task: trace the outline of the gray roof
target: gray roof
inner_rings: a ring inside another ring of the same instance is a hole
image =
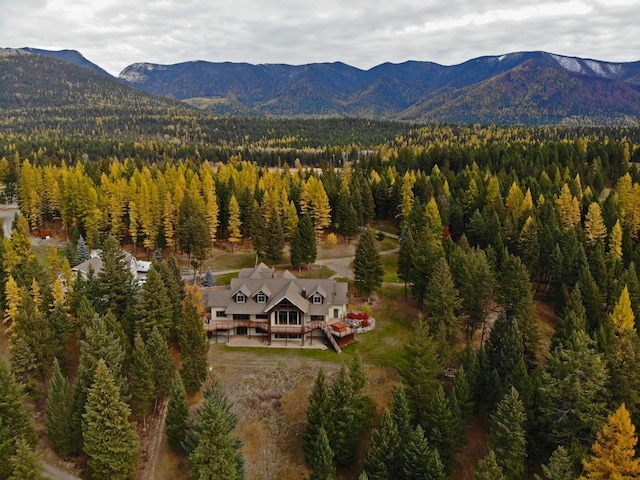
[[[347,305],[347,284],[328,279],[298,279],[291,272],[286,271],[279,275],[275,275],[275,270],[261,263],[254,269],[243,269],[240,276],[231,280],[230,288],[224,289],[203,289],[202,293],[208,309],[217,310],[224,309],[227,314],[261,314],[269,312],[278,304],[286,299],[302,311],[312,315],[328,315],[330,307]],[[308,300],[316,292],[321,294],[325,301],[321,304],[314,304]],[[233,298],[241,290],[247,297],[245,303],[236,303]],[[268,297],[266,303],[260,303],[256,302],[256,295],[261,291]]]

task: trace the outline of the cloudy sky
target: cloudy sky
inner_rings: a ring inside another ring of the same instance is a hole
[[[0,47],[31,47],[49,49],[74,49],[116,76],[128,64],[139,62],[170,64],[193,60],[298,64],[340,61],[364,69],[386,62],[398,63],[408,60],[432,61],[445,65],[457,64],[475,57],[533,50],[612,61],[640,61],[640,0],[384,0],[95,0],[0,0]]]

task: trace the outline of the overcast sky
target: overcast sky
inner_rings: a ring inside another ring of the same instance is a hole
[[[399,63],[408,60],[432,61],[445,65],[454,65],[475,57],[533,50],[611,61],[640,61],[640,0],[352,0],[348,1],[328,0],[0,0],[0,47],[31,47],[55,50],[74,49],[115,76],[130,63],[141,62],[170,64],[193,60],[298,64],[340,61],[365,70],[385,62]]]

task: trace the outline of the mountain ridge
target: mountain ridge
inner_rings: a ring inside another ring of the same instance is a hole
[[[194,61],[165,65],[143,62],[130,65],[120,72],[117,81],[148,93],[184,102],[212,114],[293,118],[300,117],[351,117],[418,122],[529,124],[567,123],[588,124],[640,124],[640,62],[613,62],[561,55],[540,51],[525,51],[470,59],[459,64],[446,66],[437,63],[412,60],[400,63],[387,62],[365,70],[340,62],[314,63],[300,65]],[[45,55],[86,68],[111,79],[117,79],[72,50],[54,52],[25,48],[20,53]]]

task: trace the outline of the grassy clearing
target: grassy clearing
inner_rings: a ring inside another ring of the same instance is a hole
[[[231,279],[236,278],[238,277],[239,273],[237,272],[234,272],[230,273],[224,274],[216,276],[216,285],[220,286],[229,285],[230,285]]]
[[[318,246],[317,253],[317,259],[324,259],[341,258],[355,255],[356,243],[352,242],[348,244],[340,242],[335,245],[327,245],[323,244]]]
[[[392,222],[386,221],[378,221],[373,223],[373,228],[388,233],[399,235],[399,230],[397,226]]]
[[[397,272],[398,254],[393,254],[383,255],[382,258],[383,267],[385,272],[382,281],[385,282],[391,282],[396,283],[400,281],[398,277]]]
[[[202,268],[203,271],[210,267],[212,271],[219,271],[254,267],[256,258],[254,253],[248,252],[238,252],[234,253],[224,252],[215,253],[212,258],[206,260]]]
[[[301,271],[295,270],[290,270],[296,277],[306,279],[325,279],[329,278],[335,274],[335,272],[326,266],[322,265],[323,266],[314,265],[308,270],[302,269]]]
[[[382,252],[390,250],[399,248],[399,242],[397,239],[385,236],[383,240],[377,240],[377,245],[378,251]]]

